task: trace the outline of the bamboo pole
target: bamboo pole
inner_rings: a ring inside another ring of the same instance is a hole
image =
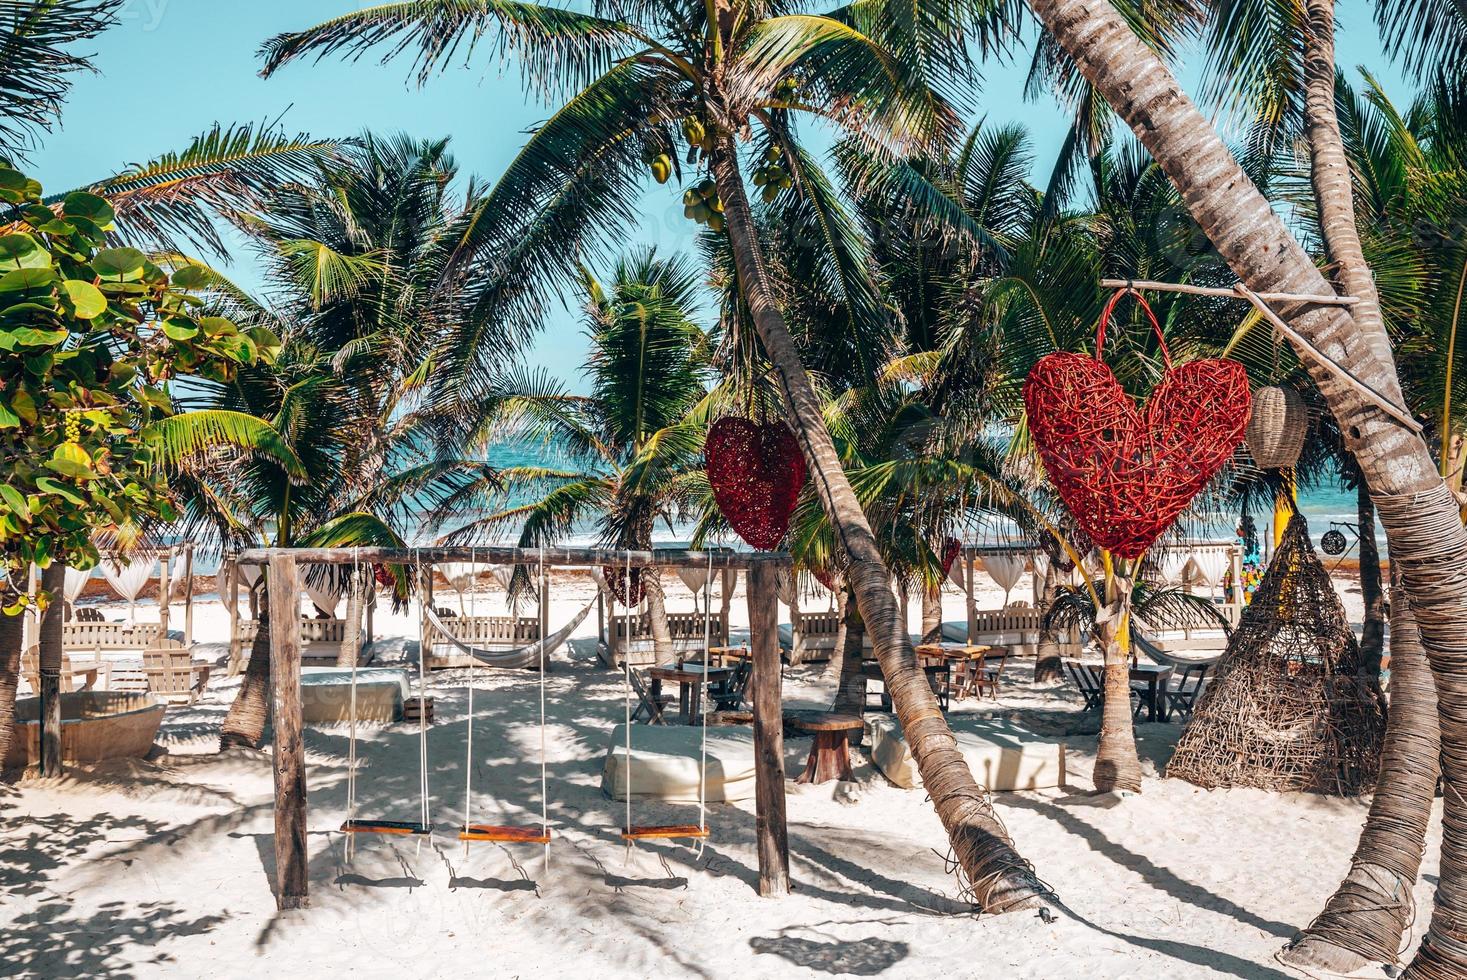
[[[234,559],[226,558],[225,568],[227,583],[226,588],[230,630],[228,668],[228,673],[231,677],[239,674],[242,651],[239,633],[239,610],[238,606],[240,573],[237,563]]]
[[[274,814],[277,908],[283,911],[308,906],[307,794],[302,727],[301,690],[301,619],[299,614],[300,576],[294,556],[287,554],[273,557],[268,571],[269,607],[274,614],[270,626],[270,643],[275,807]]]
[[[171,584],[170,579],[170,567],[173,554],[172,549],[166,549],[159,555],[159,578],[158,585],[159,593],[158,597],[160,632],[160,637],[167,637],[169,622]]]
[[[1237,287],[1205,287],[1188,284],[1172,283],[1148,280],[1102,279],[1100,284],[1103,288],[1118,289],[1130,288],[1141,291],[1170,292],[1183,294],[1224,298],[1240,298]],[[1358,298],[1349,296],[1268,292],[1254,294],[1266,302],[1307,303],[1318,305],[1351,306],[1359,302]]]

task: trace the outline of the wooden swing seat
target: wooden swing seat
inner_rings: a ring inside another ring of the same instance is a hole
[[[653,839],[705,839],[710,836],[707,829],[698,825],[634,825],[620,833],[623,840],[630,841]]]
[[[524,827],[472,824],[458,834],[459,840],[527,844],[548,844],[552,837],[544,827]]]
[[[407,835],[426,835],[430,833],[430,828],[421,823],[405,821],[371,820],[347,820],[341,826],[340,831],[344,833],[365,833]]]

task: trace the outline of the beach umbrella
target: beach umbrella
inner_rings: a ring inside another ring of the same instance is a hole
[[[1014,555],[990,555],[982,557],[982,563],[986,573],[1005,593],[1004,604],[1007,608],[1010,594],[1021,578],[1025,570],[1026,562],[1025,557]]]
[[[98,564],[104,577],[115,592],[129,603],[128,615],[130,623],[134,619],[136,599],[152,576],[157,557],[151,555],[145,556],[137,555],[120,562],[114,559],[104,559]]]

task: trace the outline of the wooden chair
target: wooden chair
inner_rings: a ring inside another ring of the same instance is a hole
[[[918,656],[918,662],[928,679],[929,684],[938,698],[940,710],[946,713],[949,709],[953,687],[951,665],[948,661],[942,658],[926,657]],[[869,681],[873,680],[881,684],[880,690],[872,691],[868,682],[865,706],[870,706],[869,701],[872,696],[878,696],[881,710],[890,712],[893,708],[889,692],[886,687],[885,679],[877,660],[867,660],[862,663],[861,674]]]
[[[203,690],[209,675],[209,668],[206,664],[196,668],[187,649],[169,648],[146,650],[143,655],[143,673],[147,680],[148,690],[162,700],[192,703]]]
[[[101,623],[106,621],[104,614],[100,609],[89,606],[87,607],[78,607],[75,609],[74,618],[76,622],[87,623]]]
[[[1103,678],[1094,666],[1070,659],[1061,659],[1061,666],[1063,673],[1076,687],[1084,700],[1084,711],[1098,710],[1101,706],[1103,694]]]
[[[1185,668],[1179,675],[1174,676],[1164,695],[1167,699],[1169,711],[1180,715],[1183,723],[1189,721],[1196,704],[1197,699],[1205,688],[1215,664],[1194,664]]]
[[[645,714],[649,724],[666,725],[663,710],[675,699],[670,695],[660,695],[655,698],[636,670],[625,663],[623,667],[630,685],[638,699],[638,703],[631,716],[631,721],[636,722]]]
[[[724,683],[711,687],[710,696],[714,703],[716,710],[726,712],[737,711],[743,706],[745,693],[752,673],[752,662],[746,658],[734,665],[734,671]]]
[[[100,671],[106,665],[84,661],[74,663],[71,657],[63,655],[61,665],[59,684],[61,693],[90,690],[97,686]],[[38,693],[40,685],[39,658],[38,652],[32,651],[21,654],[20,671],[33,693]],[[75,678],[79,675],[85,675],[87,679],[85,683],[77,687]]]
[[[998,697],[1001,685],[1001,680],[1009,654],[1005,653],[997,658],[997,665],[990,666],[991,658],[975,663],[969,664],[967,670],[977,670],[974,680],[977,695],[980,699],[985,692],[994,699]]]

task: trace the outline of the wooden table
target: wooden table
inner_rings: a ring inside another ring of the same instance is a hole
[[[713,646],[708,649],[709,662],[712,666],[717,667],[725,666],[728,661],[742,661],[751,659],[752,655],[750,649],[746,644],[736,646]]]
[[[702,663],[687,661],[680,667],[674,663],[651,667],[648,673],[651,680],[651,694],[654,700],[660,696],[663,682],[676,682],[679,686],[679,709],[685,725],[693,725],[698,718],[703,699],[701,687],[706,680],[709,684],[726,680],[735,670],[731,667],[710,665],[705,669]],[[696,689],[698,697],[692,696]]]
[[[849,752],[849,733],[863,729],[863,721],[858,715],[816,711],[791,711],[784,714],[785,725],[796,730],[811,733],[814,739],[805,769],[796,779],[797,783],[819,784],[834,780],[853,780],[853,775]]]
[[[1168,721],[1168,704],[1164,692],[1174,669],[1170,666],[1157,664],[1133,664],[1129,672],[1130,680],[1134,683],[1147,685],[1145,691],[1138,690],[1148,707],[1148,722]]]
[[[938,657],[959,666],[957,687],[951,694],[959,700],[973,695],[984,664],[990,659],[1002,659],[1008,656],[1007,648],[979,644],[949,643],[925,643],[916,647],[915,652],[920,656]]]

